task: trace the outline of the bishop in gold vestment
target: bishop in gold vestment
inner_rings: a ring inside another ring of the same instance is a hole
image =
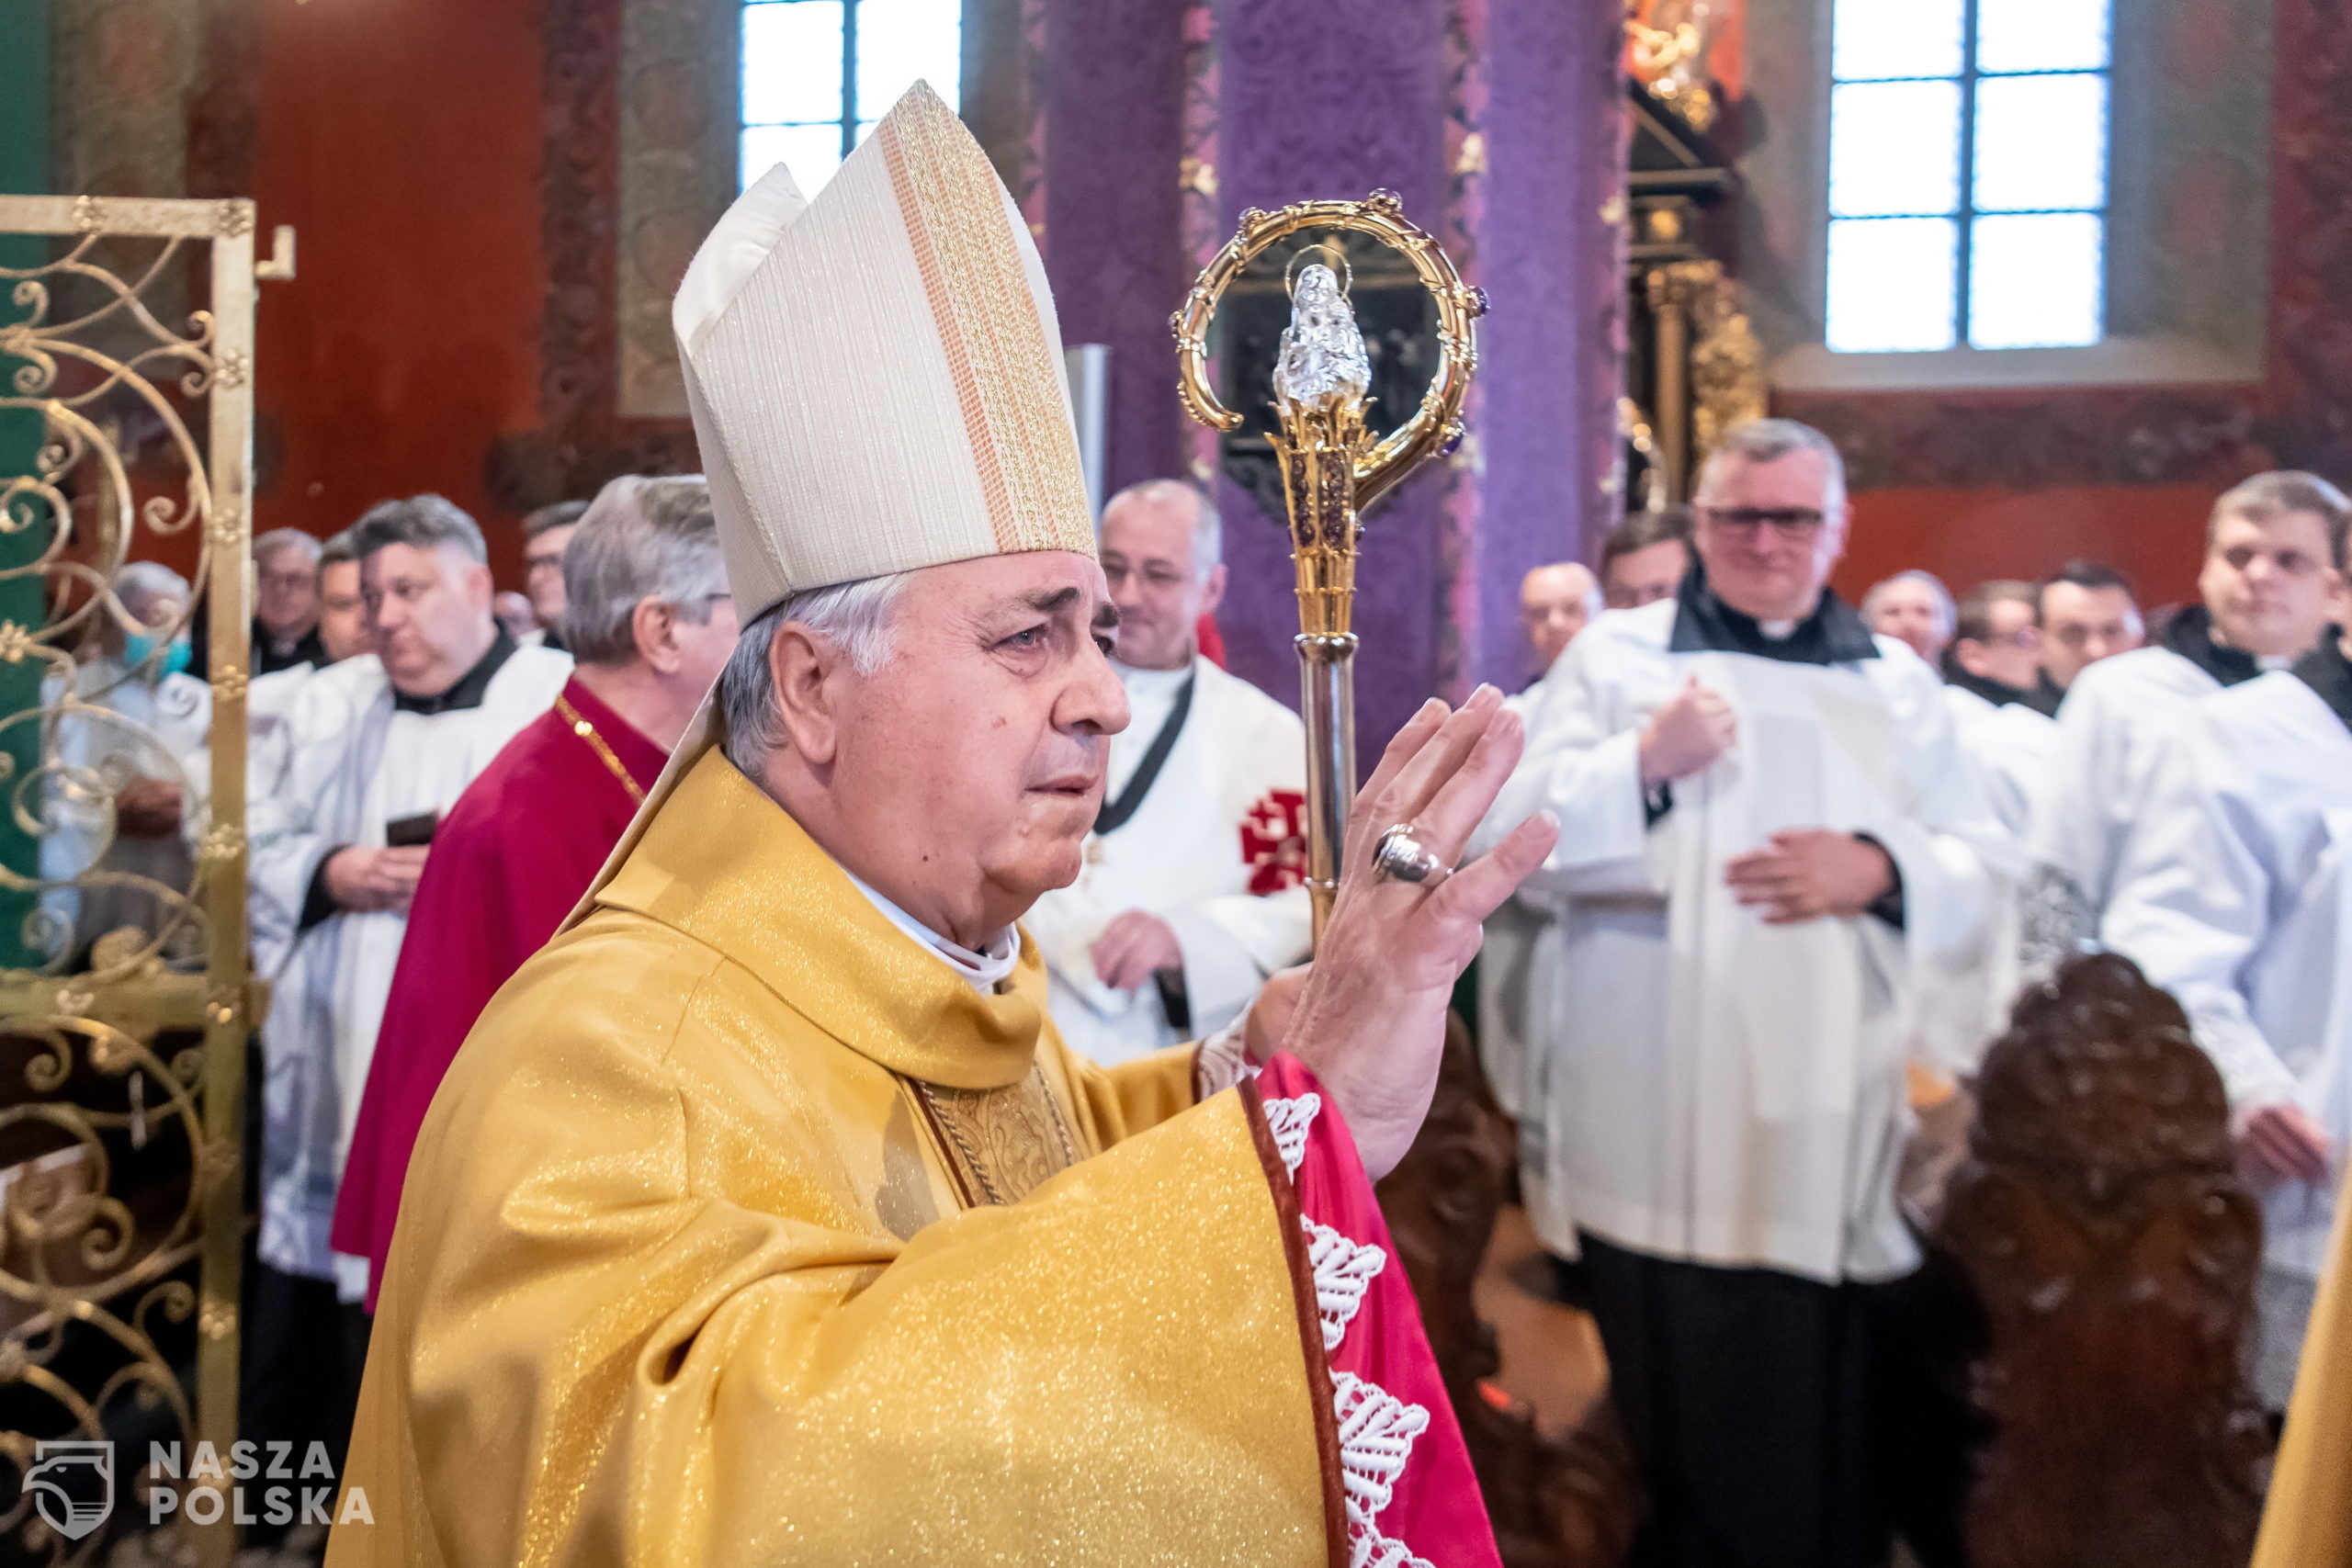
[[[1430,1102],[1448,996],[1487,915],[1550,848],[1548,821],[1426,886],[1372,875],[1371,841],[1408,823],[1442,864],[1453,864],[1519,755],[1518,724],[1484,688],[1455,715],[1433,702],[1399,736],[1364,791],[1317,972],[1237,1035],[1102,1070],[1071,1055],[1052,1030],[1040,957],[1013,923],[1042,892],[1070,881],[1102,795],[1104,742],[1128,717],[1104,649],[1116,616],[1093,553],[1048,295],[1026,229],[970,136],[919,85],[808,204],[779,168],[747,191],[688,269],[674,317],[741,637],[713,694],[579,911],[486,1008],[433,1100],[405,1179],[345,1480],[373,1519],[337,1526],[331,1568],[733,1568],[740,1564],[1215,1563],[1495,1568],[1493,1535],[1368,1180],[1398,1158]]]

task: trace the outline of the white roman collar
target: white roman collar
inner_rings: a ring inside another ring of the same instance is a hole
[[[977,953],[955,942],[928,928],[861,878],[842,868],[845,876],[885,917],[914,941],[933,953],[979,991],[992,994],[1000,983],[1008,978],[1019,963],[1020,944],[1017,928],[1009,925],[995,937],[985,951]]]

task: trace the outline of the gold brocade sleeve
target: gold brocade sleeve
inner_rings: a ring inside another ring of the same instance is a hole
[[[2340,1201],[2333,1256],[2313,1310],[2253,1562],[2253,1568],[2352,1568],[2352,1188]]]
[[[689,976],[636,971],[579,942],[544,955],[486,1014],[426,1127],[405,1194],[345,1480],[366,1489],[374,1524],[337,1529],[332,1566],[735,1568],[739,1565],[1324,1563],[1325,1490],[1299,1310],[1267,1168],[1240,1094],[1190,1109],[1189,1060],[1071,1076],[1103,1150],[1012,1205],[952,1212],[892,1235],[890,1197],[932,1183],[890,1075],[821,1036],[723,963]],[[678,1022],[653,1003],[674,983],[693,992]]]

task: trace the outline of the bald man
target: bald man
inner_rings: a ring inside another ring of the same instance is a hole
[[[1536,567],[1525,574],[1521,586],[1521,624],[1534,658],[1532,678],[1539,679],[1602,606],[1601,586],[1591,570],[1578,562],[1558,562]]]

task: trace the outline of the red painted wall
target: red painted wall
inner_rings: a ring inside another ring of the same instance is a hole
[[[502,585],[520,586],[520,530],[514,518],[492,510],[484,479],[484,457],[495,438],[538,423],[539,347],[546,274],[541,254],[541,13],[532,0],[323,0],[261,6],[255,187],[263,235],[282,222],[298,229],[298,278],[264,287],[257,329],[259,415],[267,487],[256,501],[255,529],[292,525],[323,535],[339,530],[376,501],[428,490],[443,492],[482,522]]]
[[[2070,558],[2088,558],[2115,567],[2132,578],[2143,606],[2182,601],[2193,595],[2208,512],[2219,487],[2179,484],[2143,486],[2078,486],[2033,491],[1894,488],[1861,491],[1853,498],[1854,523],[1847,557],[1834,579],[1840,592],[1854,599],[1876,581],[1907,568],[1926,569],[1942,579],[1956,595],[1990,578],[2040,578]]]

